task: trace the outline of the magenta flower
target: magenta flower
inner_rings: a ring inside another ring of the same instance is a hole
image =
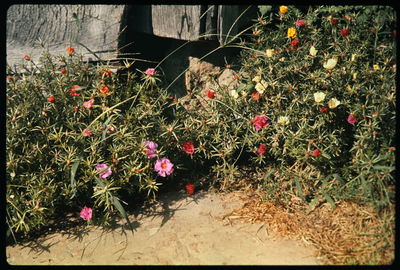
[[[92,209],[88,207],[84,206],[80,213],[80,217],[85,220],[90,220],[92,217]]]
[[[257,131],[269,125],[267,116],[261,115],[256,115],[253,120],[253,124],[254,126]]]
[[[149,76],[153,76],[155,73],[155,69],[153,68],[148,68],[145,72],[146,75]]]
[[[88,109],[92,108],[94,104],[94,99],[92,99],[88,101],[83,103],[83,106]]]
[[[111,168],[109,167],[105,164],[98,164],[96,167],[97,170],[102,172],[99,175],[99,177],[104,179],[105,178],[109,177],[112,173]]]
[[[355,115],[351,114],[350,113],[347,119],[347,122],[353,125],[357,122]]]
[[[266,145],[264,144],[260,144],[258,150],[257,148],[257,152],[260,156],[261,155],[265,154],[266,150]]]
[[[146,152],[145,152],[148,158],[152,158],[157,156],[157,149],[158,145],[154,142],[150,141],[146,141],[145,140],[144,145],[147,149]]]
[[[174,166],[170,161],[169,159],[164,157],[156,161],[156,163],[154,167],[155,171],[157,171],[160,176],[165,177],[168,175],[172,174],[174,170],[173,166]]]
[[[301,19],[302,20],[297,20],[295,23],[296,26],[299,27],[304,27],[305,25],[305,20]]]

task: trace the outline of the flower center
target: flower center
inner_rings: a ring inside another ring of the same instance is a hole
[[[167,166],[167,164],[166,163],[162,163],[161,166],[164,170]]]

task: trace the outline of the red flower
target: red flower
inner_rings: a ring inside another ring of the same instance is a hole
[[[353,125],[357,122],[355,115],[351,114],[350,113],[347,119],[347,122]]]
[[[182,148],[183,151],[188,154],[193,154],[194,152],[194,146],[192,142],[188,141],[187,141],[183,143]]]
[[[208,98],[213,99],[215,98],[215,92],[212,90],[206,90],[205,93],[206,94]]]
[[[316,150],[315,148],[312,152],[312,156],[317,157],[321,155],[321,154],[320,150],[316,148]]]
[[[100,88],[100,94],[105,95],[106,95],[110,92],[109,88],[105,85],[102,85]]]
[[[341,35],[344,37],[348,36],[350,32],[350,30],[346,28],[345,28],[341,30]]]
[[[296,20],[295,25],[298,27],[304,27],[305,25],[305,20],[302,19],[297,21]]]
[[[258,100],[263,96],[257,91],[253,92],[251,95],[253,100]]]
[[[79,109],[78,106],[74,106],[73,109],[76,113]]]
[[[47,98],[48,102],[53,103],[55,102],[55,97],[53,96],[51,96]]]
[[[69,48],[66,49],[66,52],[70,55],[74,54],[75,52],[74,48],[69,47]]]
[[[69,72],[67,70],[63,69],[61,69],[60,72],[61,74],[65,75]]]
[[[336,23],[337,25],[338,19],[334,18],[331,18],[331,24],[335,25]]]
[[[266,145],[264,144],[260,144],[258,149],[257,152],[260,156],[261,155],[265,154],[266,150]]]
[[[24,60],[28,61],[32,60],[30,58],[30,56],[26,55],[22,58],[24,58]]]
[[[299,45],[299,40],[295,39],[296,40],[292,40],[291,43],[291,47],[293,50],[297,49],[298,43]]]
[[[327,113],[329,111],[327,107],[326,108],[325,106],[321,108],[320,111],[322,113]]]
[[[256,115],[253,120],[253,124],[255,128],[257,131],[263,128],[268,126],[269,125],[267,116],[261,115]]]
[[[71,96],[78,96],[81,94],[76,92],[76,87],[73,86],[70,91],[71,92],[69,92]]]
[[[187,184],[185,187],[186,190],[189,195],[193,195],[194,194],[195,186],[192,184]]]
[[[12,80],[13,82],[13,77],[11,76],[7,76],[7,81],[11,82]]]
[[[110,70],[106,70],[103,74],[104,77],[110,76],[113,72]]]

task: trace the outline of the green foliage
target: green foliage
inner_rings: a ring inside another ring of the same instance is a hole
[[[220,177],[223,188],[237,181],[233,176],[238,169],[238,161],[244,160],[247,166],[277,168],[281,174],[265,180],[274,191],[269,191],[276,197],[291,192],[310,201],[325,200],[334,206],[334,200],[349,198],[367,200],[379,207],[389,203],[394,199],[389,187],[393,184],[394,158],[396,46],[393,32],[396,22],[393,8],[377,6],[363,7],[356,6],[312,7],[304,14],[295,7],[289,5],[287,13],[283,14],[276,10],[269,14],[269,7],[260,6],[261,17],[257,20],[250,35],[235,46],[243,48],[240,59],[241,66],[238,74],[239,86],[233,89],[215,87],[216,98],[208,98],[203,89],[194,89],[193,94],[180,102],[177,116],[185,126],[183,135],[196,142],[198,147],[196,154],[213,162],[213,169]],[[266,115],[269,125],[257,131],[253,125],[255,115]],[[266,145],[266,154],[260,154],[256,152],[261,143]],[[318,101],[314,93],[324,93],[324,98]],[[295,35],[288,36],[288,28],[295,30]],[[369,19],[371,14],[381,14]]]
[[[21,232],[25,233],[45,227],[53,217],[64,215],[67,211],[78,212],[85,205],[93,208],[94,218],[107,223],[116,210],[127,219],[126,213],[119,200],[121,190],[130,195],[125,199],[130,199],[141,191],[151,194],[163,181],[154,170],[154,160],[148,158],[145,152],[143,141],[156,140],[160,131],[166,123],[164,112],[169,102],[166,93],[157,87],[158,76],[137,75],[128,71],[122,74],[113,73],[106,64],[94,66],[85,63],[80,55],[54,56],[44,53],[38,63],[25,59],[17,71],[8,69],[7,100],[7,164],[7,222],[11,233]],[[99,164],[106,164],[111,170],[112,174],[104,179],[99,177],[100,171],[95,168]],[[166,152],[160,147],[157,154],[162,157]],[[166,139],[162,143],[169,145],[170,141]]]

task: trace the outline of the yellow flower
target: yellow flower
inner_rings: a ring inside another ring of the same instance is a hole
[[[241,91],[242,96],[246,97],[248,94],[246,91]]]
[[[316,50],[314,46],[311,46],[310,50],[309,51],[310,55],[315,56],[316,56],[316,55],[318,51],[319,50]]]
[[[357,77],[357,72],[356,72],[352,74],[353,80],[355,81]]]
[[[283,57],[279,59],[280,62],[284,62],[285,61],[285,57]]]
[[[317,92],[313,94],[315,95],[314,96],[315,102],[319,103],[323,101],[324,100],[326,95],[324,94],[326,93],[321,92]]]
[[[287,34],[288,38],[295,38],[297,34],[296,33],[296,29],[291,27],[289,29],[288,27],[288,31]]]
[[[274,52],[274,50],[272,49],[267,49],[266,52],[266,56],[269,57],[269,58],[273,56]]]
[[[281,125],[285,125],[289,124],[289,118],[286,116],[280,116],[278,119],[277,123]]]
[[[336,58],[330,58],[332,59],[328,59],[328,61],[323,64],[323,67],[327,69],[327,70],[331,70],[336,66],[338,59]]]
[[[261,77],[260,76],[256,76],[251,80],[254,82],[259,83],[261,81]]]
[[[287,6],[283,6],[283,5],[279,7],[280,13],[284,14],[288,11],[288,7]]]
[[[263,94],[263,93],[265,90],[265,86],[261,83],[257,83],[255,87],[255,89],[256,89],[258,93]]]
[[[239,96],[236,90],[231,90],[230,92],[230,96],[231,96],[235,99],[237,99]]]
[[[374,66],[373,64],[373,69],[375,70],[379,70],[379,65],[375,64]]]
[[[337,106],[341,104],[340,101],[339,101],[335,98],[331,98],[328,103],[329,108],[332,109],[336,108]]]
[[[354,61],[356,59],[357,55],[356,54],[352,54],[351,59],[351,61]]]

